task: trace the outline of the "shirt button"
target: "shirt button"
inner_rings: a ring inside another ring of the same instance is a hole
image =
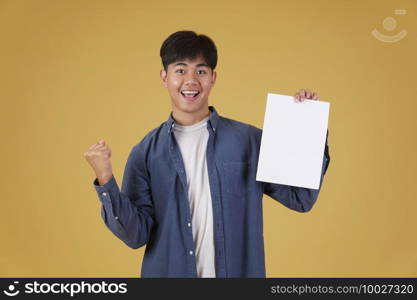
[[[191,223],[190,222],[187,224],[189,228],[190,226],[191,228]]]
[[[118,216],[115,216],[115,219],[118,220],[119,219]]]
[[[190,250],[189,253],[191,255],[193,255],[193,251]]]
[[[103,192],[102,195],[105,196],[108,194],[105,192]]]

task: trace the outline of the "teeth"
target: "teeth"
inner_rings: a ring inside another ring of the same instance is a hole
[[[199,91],[182,91],[183,94],[195,94],[199,93]]]

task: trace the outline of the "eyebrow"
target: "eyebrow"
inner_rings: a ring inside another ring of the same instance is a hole
[[[182,62],[179,62],[173,65],[175,66],[173,67],[178,66],[187,66],[187,64]],[[199,63],[201,64],[197,64],[197,67],[202,67],[200,66],[208,67],[208,65],[204,63]]]

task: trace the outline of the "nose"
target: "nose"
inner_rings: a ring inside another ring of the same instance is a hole
[[[194,85],[198,83],[197,77],[195,73],[193,72],[188,72],[188,74],[186,74],[185,79],[185,85]]]

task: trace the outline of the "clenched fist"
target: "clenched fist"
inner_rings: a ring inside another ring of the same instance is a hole
[[[100,185],[104,185],[106,183],[111,179],[112,175],[112,167],[110,157],[111,159],[111,151],[104,140],[99,140],[99,142],[91,146],[84,154],[84,156],[93,169]]]

